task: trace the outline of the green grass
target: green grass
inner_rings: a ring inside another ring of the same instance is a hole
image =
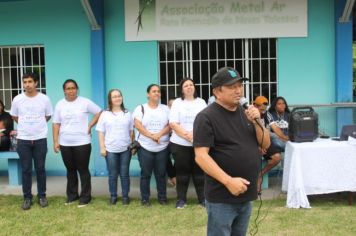
[[[41,209],[36,202],[29,211],[23,211],[20,207],[22,200],[21,196],[6,196],[0,195],[0,235],[190,235],[205,235],[207,216],[205,210],[196,204],[193,199],[185,210],[176,210],[174,206],[175,200],[171,200],[169,206],[160,206],[156,201],[152,201],[152,207],[146,208],[141,206],[139,200],[134,199],[129,206],[123,206],[119,204],[113,207],[108,205],[106,197],[96,197],[89,206],[77,209],[77,205],[64,206],[64,197],[49,197],[49,207]],[[322,198],[311,198],[312,209],[291,209],[285,208],[285,199],[280,199],[264,201],[260,213],[261,221],[258,225],[258,235],[349,235],[356,235],[356,207],[347,205],[346,197],[338,199]],[[254,225],[258,207],[261,202],[255,201],[249,229],[256,229]]]

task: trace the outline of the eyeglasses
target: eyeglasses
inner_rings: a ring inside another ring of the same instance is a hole
[[[68,91],[69,90],[77,90],[77,88],[75,87],[67,87],[64,89]]]
[[[263,106],[268,106],[268,104],[269,103],[265,102],[264,103],[257,105],[260,106],[265,105]]]

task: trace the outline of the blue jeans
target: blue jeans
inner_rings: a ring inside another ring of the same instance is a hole
[[[234,204],[218,203],[213,203],[206,201],[206,206],[208,217],[207,236],[245,236],[247,231],[250,217],[251,216],[252,206],[251,202],[247,202]]]
[[[167,200],[166,191],[166,166],[169,155],[169,151],[168,147],[163,150],[159,152],[151,152],[141,147],[138,151],[138,159],[140,164],[141,170],[140,184],[141,200],[148,201],[150,197],[150,183],[152,172],[154,172],[156,183],[158,196],[158,200]]]
[[[107,154],[106,158],[105,158],[109,175],[108,179],[109,189],[111,197],[117,198],[117,190],[118,176],[120,175],[121,184],[122,190],[122,197],[124,198],[128,198],[128,196],[130,189],[130,184],[129,169],[131,158],[131,154],[130,150],[125,151],[120,153],[117,153],[107,152]]]
[[[271,142],[283,152],[285,151],[286,142],[280,139],[276,134],[271,132],[270,134],[271,140]]]
[[[20,158],[22,169],[22,186],[23,194],[25,199],[32,199],[33,196],[31,191],[32,187],[32,161],[33,161],[36,174],[37,182],[37,188],[38,194],[36,195],[40,198],[46,196],[46,179],[45,162],[47,150],[47,139],[31,140],[23,140],[17,139],[17,152]]]

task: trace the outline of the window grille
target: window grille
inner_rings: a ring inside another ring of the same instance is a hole
[[[16,46],[0,47],[0,98],[5,105],[5,109],[9,110],[11,106],[12,99],[17,95],[23,91],[22,80],[22,75],[25,73],[36,73],[38,77],[38,85],[37,87],[40,92],[46,93],[45,68],[45,64],[44,47],[40,45],[35,45],[31,46]]]
[[[265,39],[238,39],[216,40],[177,41],[159,42],[159,51],[160,83],[162,91],[162,103],[166,103],[168,99],[179,96],[178,88],[180,80],[184,77],[189,77],[193,79],[196,84],[198,95],[207,101],[212,94],[210,86],[211,82],[211,78],[219,68],[227,66],[236,68],[242,76],[250,79],[245,85],[245,95],[251,102],[257,95],[264,95],[270,100],[277,96],[276,39],[267,38]]]

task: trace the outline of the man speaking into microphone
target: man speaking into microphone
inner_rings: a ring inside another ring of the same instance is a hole
[[[248,79],[242,78],[238,72],[233,68],[225,67],[218,70],[216,74],[212,77],[212,85],[213,93],[216,98],[215,102],[200,112],[195,119],[193,131],[193,144],[195,151],[195,160],[205,173],[205,194],[208,217],[207,235],[211,236],[246,235],[247,230],[252,208],[251,202],[257,198],[257,181],[260,168],[261,154],[258,147],[265,149],[270,145],[270,141],[269,132],[262,126],[257,123],[260,116],[258,109],[252,106],[244,108],[240,105],[239,100],[244,97],[243,81]]]

